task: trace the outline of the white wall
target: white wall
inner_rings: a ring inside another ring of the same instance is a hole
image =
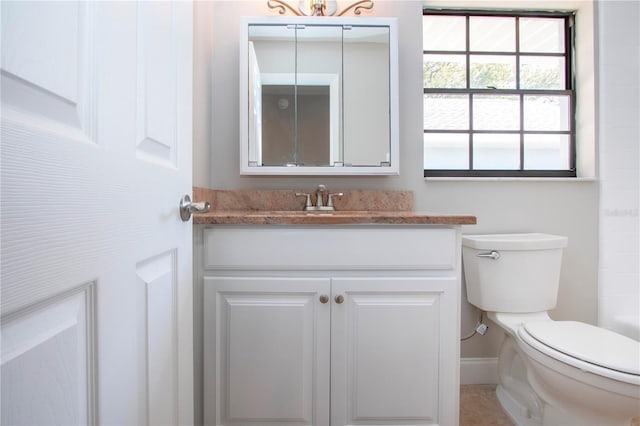
[[[639,215],[640,197],[640,33],[638,26],[640,19],[640,3],[632,1],[603,1],[598,4],[600,84],[599,110],[600,122],[600,208],[599,311],[598,320],[599,324],[640,340],[640,219]]]
[[[213,16],[213,2],[195,2],[194,7],[194,37],[193,52],[194,56],[193,77],[193,179],[193,186],[210,186],[211,172],[212,130],[211,122],[212,106],[216,101],[212,95],[212,74],[213,28],[211,24]]]
[[[511,180],[477,181],[462,180],[454,181],[427,180],[423,179],[422,116],[422,1],[376,1],[372,16],[395,16],[399,18],[400,116],[400,175],[391,177],[256,177],[239,175],[238,120],[238,45],[239,17],[243,15],[274,15],[274,11],[268,9],[265,1],[217,1],[204,5],[196,2],[196,17],[207,12],[209,20],[202,29],[204,37],[208,37],[208,31],[213,31],[213,57],[195,59],[202,69],[194,71],[211,76],[211,92],[205,83],[196,88],[195,98],[211,96],[211,105],[204,100],[195,100],[196,108],[208,108],[205,113],[196,111],[195,134],[200,135],[199,127],[211,126],[211,140],[197,137],[194,141],[194,185],[223,189],[267,188],[292,189],[313,189],[319,183],[342,189],[400,189],[414,191],[416,210],[444,213],[466,213],[477,215],[478,225],[465,227],[463,232],[474,233],[539,231],[569,236],[569,246],[565,252],[558,305],[551,315],[557,319],[572,319],[593,323],[597,320],[598,204],[598,183],[590,180],[570,181],[517,181]],[[462,357],[495,357],[502,333],[494,325],[486,337],[476,337],[462,344]],[[471,329],[477,319],[477,311],[463,300],[462,309],[463,334]],[[203,56],[212,52],[195,49]],[[211,75],[206,68],[210,63]]]

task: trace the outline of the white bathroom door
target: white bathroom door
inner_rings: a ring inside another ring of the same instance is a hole
[[[192,3],[182,2],[1,1],[2,72],[1,219],[1,424],[10,425],[30,424],[103,425],[191,424],[193,420],[192,225],[179,218],[178,206],[181,195],[191,193],[192,75]]]

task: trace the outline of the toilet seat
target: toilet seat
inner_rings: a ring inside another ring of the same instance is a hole
[[[517,333],[521,340],[538,351],[550,357],[584,371],[635,385],[640,385],[640,343],[626,337],[610,331],[584,323],[572,321],[526,321]]]

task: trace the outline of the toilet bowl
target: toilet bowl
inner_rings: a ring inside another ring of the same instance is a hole
[[[585,425],[629,425],[631,418],[640,415],[640,344],[624,336],[585,323],[566,321],[559,322],[547,321],[538,323],[528,322],[518,329],[519,346],[525,354],[529,380],[533,388],[546,403],[542,424]]]
[[[574,321],[553,321],[546,312],[556,305],[562,249],[567,243],[566,237],[541,234],[463,235],[463,258],[468,296],[471,303],[488,313],[488,317],[506,332],[498,358],[498,379],[497,396],[502,406],[517,425],[592,425],[596,426],[617,425],[629,425],[632,417],[640,416],[640,342],[604,329]]]

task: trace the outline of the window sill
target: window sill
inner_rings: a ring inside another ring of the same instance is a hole
[[[424,181],[440,181],[463,182],[539,182],[596,182],[598,178],[592,177],[557,177],[559,178],[551,177],[424,177]]]

